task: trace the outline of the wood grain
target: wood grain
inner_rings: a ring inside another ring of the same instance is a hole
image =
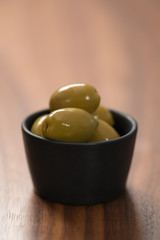
[[[160,5],[158,1],[140,0],[130,1],[124,0],[120,1],[100,0],[62,1],[40,0],[31,1],[9,0],[0,2],[0,107],[1,111],[0,124],[0,240],[81,240],[160,240],[160,164],[159,160],[160,156],[159,144],[160,140],[159,128],[160,114],[159,108],[160,100],[159,94],[160,84]],[[94,206],[78,207],[67,206],[42,200],[34,194],[24,152],[20,126],[23,119],[30,113],[48,107],[48,100],[52,92],[60,86],[74,82],[86,82],[95,86],[101,95],[101,102],[108,107],[129,113],[137,119],[139,125],[139,129],[133,161],[127,183],[126,191],[122,196],[111,202]]]

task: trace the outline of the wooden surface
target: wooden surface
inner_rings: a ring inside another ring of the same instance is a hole
[[[160,114],[159,108],[160,102],[160,3],[155,0],[116,1],[106,0],[57,1],[45,0],[26,1],[16,0],[11,1],[0,1],[0,108],[1,112],[0,123],[0,240],[102,240],[160,240],[160,152],[159,148],[160,136],[159,130]],[[94,206],[82,207],[66,206],[45,201],[34,194],[24,152],[21,131],[21,121],[30,113],[48,107],[48,100],[52,92],[62,85],[77,82],[86,82],[95,86],[100,94],[102,103],[107,106],[130,114],[138,120],[139,130],[131,168],[127,183],[126,191],[122,196],[111,202]]]

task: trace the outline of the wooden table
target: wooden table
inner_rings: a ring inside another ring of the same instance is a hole
[[[119,1],[101,0],[97,1],[85,0],[54,1],[26,0],[0,1],[0,107],[1,111],[0,124],[0,240],[84,240],[160,240],[160,152],[159,148],[160,138],[160,113],[159,109],[160,103],[160,5],[158,1],[141,0],[129,1],[125,0]],[[88,82],[96,87],[101,96],[101,103],[110,108],[116,109],[131,114],[138,121],[139,129],[132,163],[126,186],[126,192],[115,200],[108,203],[91,206],[67,206],[42,200],[34,193],[24,152],[21,131],[21,122],[28,114],[41,109],[47,108],[50,95],[60,86],[77,82]]]

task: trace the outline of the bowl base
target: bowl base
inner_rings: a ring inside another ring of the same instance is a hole
[[[50,201],[54,203],[65,204],[63,205],[78,206],[86,206],[100,204],[106,203],[114,200],[119,197],[125,192],[126,188],[122,189],[113,193],[110,195],[106,194],[108,195],[99,196],[95,196],[95,199],[91,199],[87,201],[83,201],[72,199],[59,199],[55,197],[51,197],[45,196],[39,193],[35,190],[34,189],[35,194],[39,196],[41,198],[45,200]]]

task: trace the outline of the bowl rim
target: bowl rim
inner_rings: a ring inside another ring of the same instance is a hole
[[[24,119],[21,125],[22,131],[26,132],[27,134],[36,139],[54,144],[58,144],[73,145],[87,146],[98,145],[109,144],[114,142],[118,142],[129,137],[133,134],[137,132],[138,127],[138,123],[137,122],[130,114],[111,109],[108,110],[112,112],[112,113],[116,113],[116,114],[120,115],[125,118],[130,122],[132,126],[130,130],[130,131],[123,135],[115,139],[112,139],[108,141],[90,142],[69,142],[59,141],[51,139],[44,138],[33,133],[27,128],[26,123],[27,122],[29,118],[33,117],[33,115],[42,113],[42,115],[50,111],[48,110],[50,109],[43,109],[38,111],[37,111],[30,114]]]

